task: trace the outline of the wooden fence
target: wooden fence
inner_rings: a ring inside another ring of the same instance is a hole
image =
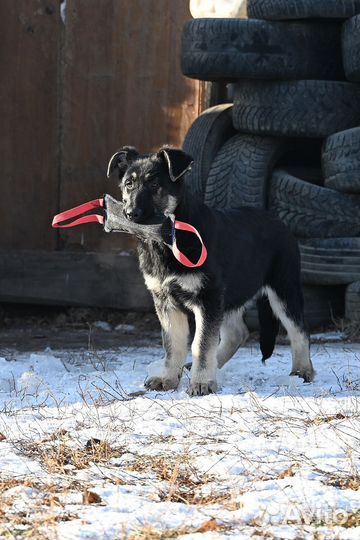
[[[120,145],[131,144],[146,152],[166,143],[181,147],[185,133],[201,109],[202,87],[199,82],[187,79],[181,75],[179,49],[182,26],[190,17],[187,0],[66,0],[65,20],[61,17],[59,0],[0,0],[0,116],[1,197],[0,202],[0,300],[99,305],[112,305],[126,309],[144,308],[149,305],[148,295],[138,283],[139,276],[135,264],[119,254],[134,247],[134,241],[127,235],[107,235],[93,225],[69,231],[53,231],[50,226],[52,216],[59,211],[96,197],[106,191],[116,196],[115,187],[108,183],[105,175],[107,160]],[[110,294],[110,286],[114,288],[114,280],[120,282],[116,293]],[[138,291],[133,298],[129,298],[129,286]],[[122,272],[121,278],[114,278],[114,272]]]

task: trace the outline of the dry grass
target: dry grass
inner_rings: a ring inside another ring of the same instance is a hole
[[[348,489],[356,491],[360,489],[360,475],[355,474],[353,475],[347,475],[343,476],[337,475],[331,475],[323,482],[327,485],[331,485],[342,490]]]
[[[279,474],[277,477],[277,479],[283,479],[287,477],[291,477],[295,476],[296,472],[299,470],[300,466],[298,463],[295,463],[280,473]]]
[[[42,463],[50,474],[62,474],[63,478],[58,479],[57,484],[48,484],[35,480],[8,479],[0,481],[0,538],[9,539],[36,538],[36,540],[49,540],[57,537],[57,523],[79,518],[77,514],[66,509],[62,501],[72,492],[83,493],[82,503],[86,505],[91,504],[101,504],[101,499],[98,495],[76,480],[71,479],[70,471],[87,468],[91,463],[105,463],[112,457],[119,454],[119,449],[115,450],[105,441],[90,439],[83,448],[70,446],[71,439],[66,431],[61,430],[37,442],[22,441],[17,443],[17,448],[25,455]],[[17,507],[17,493],[8,491],[15,487],[31,488],[34,492],[25,511]],[[65,480],[68,475],[69,480]]]
[[[23,481],[15,479],[7,479],[5,480],[1,480],[0,483],[0,497],[5,492],[10,489],[19,485],[23,485],[27,487],[35,487],[35,483],[34,482],[29,480]]]
[[[358,510],[354,512],[348,512],[345,520],[341,521],[341,526],[345,527],[346,528],[360,527],[360,510]]]
[[[305,425],[320,425],[324,423],[328,423],[337,420],[344,420],[348,418],[350,418],[349,417],[341,413],[335,413],[337,414],[327,415],[318,415],[313,418],[309,418],[304,420]]]
[[[124,540],[169,540],[177,538],[180,536],[188,534],[193,531],[189,529],[184,527],[171,529],[172,528],[157,528],[150,526],[144,526],[135,530],[124,537]]]
[[[342,332],[345,337],[348,341],[359,341],[360,333],[360,321],[353,321],[345,319],[333,319],[334,324],[337,329]]]
[[[317,527],[321,526],[330,527],[334,527],[338,526],[346,528],[346,529],[360,527],[360,508],[359,510],[347,512],[348,511],[341,511],[339,510],[337,514],[333,520],[316,522],[312,523],[311,524]]]
[[[55,483],[53,484],[43,483],[39,481],[30,479],[12,479],[10,478],[5,480],[0,481],[0,500],[8,500],[8,496],[7,492],[12,488],[20,486],[26,488],[30,488],[39,492],[43,494],[43,500],[44,504],[48,506],[52,506],[52,500],[55,506],[60,505],[58,498],[55,493],[59,494],[59,491],[61,491],[61,487]],[[74,488],[78,489],[79,485],[80,484],[72,482],[68,487],[67,485],[67,490]]]
[[[36,540],[48,540],[51,538],[56,538],[56,527],[59,522],[72,520],[79,517],[75,513],[64,511],[64,507],[59,498],[59,488],[54,484],[43,484],[37,481],[28,479],[24,480],[9,479],[0,481],[0,538],[5,540],[19,538],[36,538]],[[38,496],[31,501],[25,510],[20,510],[15,506],[16,502],[16,494],[8,491],[16,487],[30,488],[37,491]]]
[[[74,446],[62,440],[58,441],[53,441],[45,440],[38,442],[33,442],[21,441],[21,450],[26,456],[39,461],[44,465],[49,473],[55,473],[68,474],[72,469],[79,470],[86,468],[93,463],[107,463],[112,457],[118,457],[124,453],[125,449],[113,448],[105,441],[101,441],[97,439],[90,439],[83,448]]]
[[[52,513],[48,514],[44,512],[39,512],[34,516],[29,516],[29,514],[24,512],[19,512],[15,515],[11,515],[7,514],[6,519],[6,524],[0,524],[0,538],[6,540],[12,540],[20,538],[24,538],[40,540],[48,540],[57,538],[56,527],[59,522],[68,521],[79,518],[78,515],[69,513],[63,514],[56,514]]]
[[[200,527],[195,528],[195,527],[161,528],[153,527],[152,525],[148,524],[135,529],[131,532],[123,535],[122,540],[170,540],[185,535],[197,533],[218,532],[225,532],[231,530],[231,527],[220,523],[214,519],[209,519],[203,523]]]
[[[138,472],[150,472],[154,474],[158,480],[167,482],[169,488],[165,491],[161,491],[159,495],[160,500],[170,502],[177,502],[194,505],[210,505],[228,501],[232,496],[227,492],[216,492],[202,493],[202,488],[208,485],[216,479],[210,475],[199,473],[191,464],[191,458],[189,453],[185,453],[177,456],[139,456],[135,463],[131,464],[129,469]]]

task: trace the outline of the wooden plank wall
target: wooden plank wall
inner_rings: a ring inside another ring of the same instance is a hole
[[[155,149],[163,143],[181,145],[187,129],[199,113],[201,84],[187,79],[180,72],[179,48],[182,25],[190,18],[187,0],[66,0],[66,24],[60,19],[60,0],[0,0],[0,68],[1,80],[0,103],[1,110],[0,145],[1,166],[0,183],[2,192],[0,212],[2,223],[0,231],[0,250],[55,250],[110,251],[130,248],[134,244],[127,235],[106,235],[95,226],[57,233],[48,226],[54,213],[98,196],[106,190],[116,195],[115,187],[110,187],[105,177],[107,160],[120,145],[131,144],[145,151]]]
[[[138,268],[137,257],[113,253],[102,253],[100,258],[99,253],[91,253],[60,251],[49,252],[38,250],[17,250],[4,253],[0,251],[0,299],[5,302],[16,302],[61,305],[109,307],[132,311],[150,311],[154,307],[149,291],[145,288],[143,278]]]
[[[56,237],[49,233],[49,224],[52,215],[58,207],[59,184],[58,105],[59,88],[57,83],[60,37],[60,16],[55,1],[31,0],[0,0],[0,139],[0,186],[1,190],[0,203],[1,226],[0,231],[0,246],[9,250],[25,248],[52,250],[56,248]]]
[[[144,151],[153,150],[165,143],[181,146],[186,131],[198,113],[199,83],[185,78],[180,71],[179,50],[182,25],[190,18],[187,1],[149,0],[68,0],[64,48],[63,97],[63,125],[62,166],[60,204],[63,209],[73,205],[75,192],[79,202],[110,189],[104,173],[107,161],[117,148],[125,144],[133,145]],[[112,249],[120,238],[105,237],[97,227],[90,227],[85,229],[60,232],[63,247],[70,249],[80,245],[86,250],[98,249],[105,250]],[[122,235],[121,243],[124,248],[133,245],[131,237]]]

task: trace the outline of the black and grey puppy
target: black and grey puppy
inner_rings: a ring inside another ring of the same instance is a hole
[[[178,386],[187,354],[190,317],[195,319],[195,333],[191,348],[193,358],[189,395],[204,395],[217,391],[216,370],[228,361],[249,335],[243,317],[248,302],[257,296],[260,327],[260,346],[264,360],[270,357],[273,351],[280,321],[288,332],[292,353],[292,374],[300,376],[307,382],[313,380],[314,372],[310,358],[308,336],[304,326],[302,294],[300,280],[300,261],[297,243],[285,226],[264,210],[243,207],[237,210],[213,210],[197,200],[186,190],[185,176],[193,160],[183,151],[164,147],[157,153],[141,155],[132,147],[124,147],[113,155],[108,166],[108,176],[117,171],[126,218],[141,224],[156,214],[175,215],[176,219],[190,223],[198,229],[208,250],[208,257],[202,267],[192,269],[182,266],[174,257],[168,246],[157,242],[140,242],[138,250],[140,265],[146,284],[153,296],[156,311],[162,327],[163,342],[166,355],[163,370],[160,376],[149,378],[145,384],[148,389],[169,390]],[[198,260],[200,250],[198,239],[188,233],[177,234],[178,247],[192,260]]]

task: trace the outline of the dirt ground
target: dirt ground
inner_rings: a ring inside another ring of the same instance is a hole
[[[160,327],[156,315],[152,313],[125,313],[117,310],[94,308],[71,308],[25,305],[5,304],[0,307],[0,353],[11,350],[35,352],[43,351],[47,348],[79,350],[84,349],[107,349],[132,346],[156,346],[161,344]]]
[[[110,349],[122,347],[135,347],[157,346],[161,345],[161,329],[155,313],[122,312],[114,309],[100,308],[45,306],[14,304],[1,304],[0,309],[0,355],[15,351],[40,352],[47,349],[58,350],[89,350]],[[343,330],[335,322],[327,327],[318,328],[311,333]],[[289,343],[282,329],[277,339],[277,344],[284,344]],[[258,341],[258,332],[252,332],[248,341]],[[351,341],[355,336],[351,331]],[[344,332],[344,342],[347,340]]]

